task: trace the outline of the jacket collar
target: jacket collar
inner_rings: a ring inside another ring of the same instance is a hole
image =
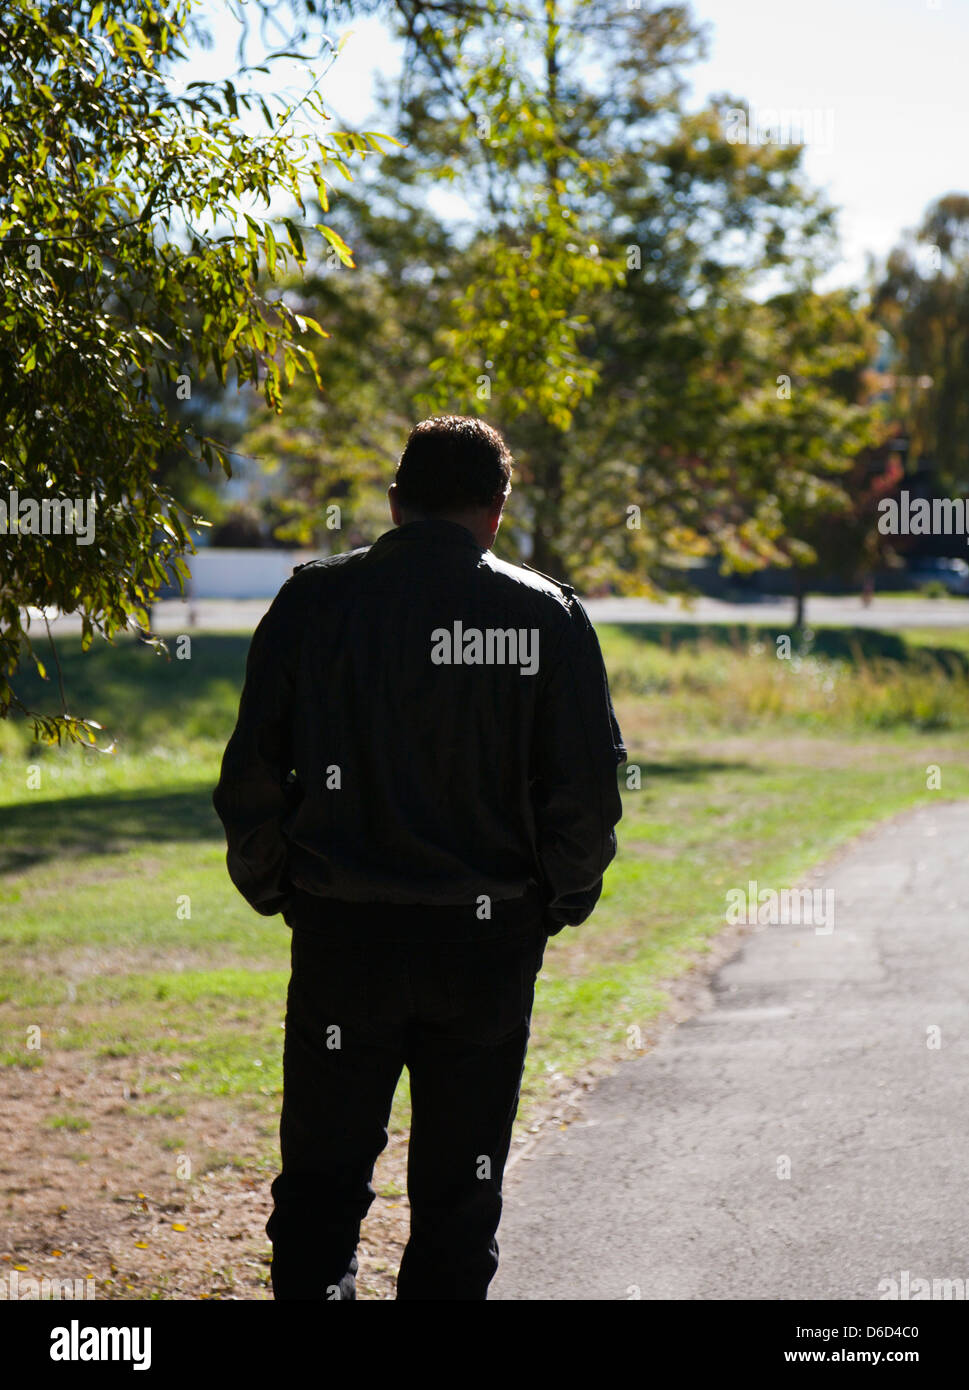
[[[404,523],[382,534],[371,546],[371,550],[380,553],[406,545],[445,544],[474,549],[479,555],[485,553],[469,529],[458,523],[441,518],[432,517]]]

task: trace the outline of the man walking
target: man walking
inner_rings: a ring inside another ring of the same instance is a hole
[[[226,749],[214,802],[227,833],[229,874],[252,906],[265,916],[281,912],[292,931],[292,972],[287,1002],[281,1130],[282,1171],[272,1186],[272,1284],[276,1299],[354,1299],[360,1224],[375,1195],[371,1182],[402,1068],[409,1070],[412,1110],[407,1172],[412,1227],[398,1275],[397,1299],[484,1299],[497,1267],[502,1184],[527,1050],[534,988],[548,936],[586,921],[599,898],[621,811],[616,772],[625,754],[594,629],[572,589],[490,553],[510,488],[512,459],[500,434],[477,418],[443,417],[424,421],[411,432],[389,494],[393,528],[372,545],[300,567],[283,587],[253,636],[236,729]]]

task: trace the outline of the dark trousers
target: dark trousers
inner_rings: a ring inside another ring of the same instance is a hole
[[[360,1225],[375,1195],[371,1181],[375,1160],[386,1144],[392,1100],[403,1066],[409,1070],[412,1111],[407,1182],[412,1224],[397,1282],[397,1299],[484,1299],[497,1267],[501,1190],[526,1055],[535,982],[547,940],[540,913],[531,913],[486,939],[447,939],[468,931],[468,909],[416,910],[366,904],[342,911],[327,902],[324,926],[305,912],[292,916],[292,972],[287,1001],[281,1139],[282,1171],[272,1186],[274,1209],[266,1228],[273,1245],[272,1282],[275,1299],[354,1299]]]

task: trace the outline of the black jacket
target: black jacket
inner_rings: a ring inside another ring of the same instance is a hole
[[[598,641],[584,608],[569,587],[498,559],[457,522],[432,519],[407,523],[382,535],[373,545],[302,566],[285,583],[252,638],[237,725],[225,751],[213,803],[226,829],[230,877],[255,910],[267,915],[286,910],[294,896],[433,905],[471,904],[540,895],[549,934],[586,920],[600,896],[603,872],[616,853],[615,825],[622,814],[616,772],[626,753],[613,710]]]

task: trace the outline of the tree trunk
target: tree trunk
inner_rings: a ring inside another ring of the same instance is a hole
[[[795,591],[795,629],[801,629],[804,625],[806,592],[799,584]]]
[[[533,535],[533,551],[527,562],[535,568],[555,578],[565,578],[562,563],[558,556],[554,543],[543,530],[537,528]]]

